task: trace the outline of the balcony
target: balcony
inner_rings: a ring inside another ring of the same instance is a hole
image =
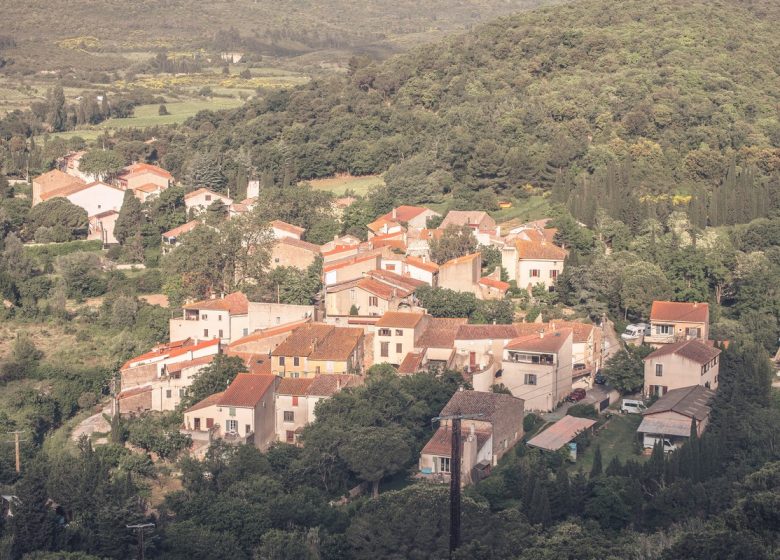
[[[679,338],[674,334],[669,334],[653,333],[644,337],[644,344],[667,344],[676,342]]]

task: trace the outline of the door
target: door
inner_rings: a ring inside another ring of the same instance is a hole
[[[206,421],[206,428],[209,429],[213,428],[214,424],[214,419],[212,418],[207,418]]]
[[[476,368],[476,353],[474,352],[470,352],[469,355],[469,370],[473,372]]]
[[[201,425],[200,418],[195,418],[194,421],[194,430],[196,431],[200,431],[201,427]]]

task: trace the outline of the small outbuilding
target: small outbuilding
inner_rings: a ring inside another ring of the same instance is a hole
[[[536,447],[548,451],[556,451],[560,449],[565,445],[573,440],[580,434],[590,429],[596,424],[596,420],[571,416],[568,415],[563,418],[529,440],[527,444],[532,447]]]

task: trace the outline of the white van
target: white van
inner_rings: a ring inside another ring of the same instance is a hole
[[[647,408],[641,400],[623,399],[621,406],[621,412],[624,413],[640,414],[646,410]]]
[[[644,434],[643,441],[643,445],[645,449],[651,449],[655,447],[656,443],[660,441],[662,444],[664,453],[668,453],[672,451],[678,447],[668,439],[656,434]]]
[[[651,328],[649,324],[643,323],[639,323],[635,324],[629,324],[621,335],[621,338],[626,341],[639,339],[644,336],[649,336],[651,333]]]

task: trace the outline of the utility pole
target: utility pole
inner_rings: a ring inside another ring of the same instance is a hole
[[[461,524],[461,423],[462,419],[476,419],[484,417],[484,414],[458,414],[434,417],[431,422],[450,420],[452,427],[450,473],[450,532],[449,555],[451,560],[456,549],[460,546]]]
[[[153,523],[143,523],[145,524],[126,525],[126,528],[131,529],[136,531],[138,536],[138,560],[144,560],[145,556],[144,533],[144,529],[156,527]]]
[[[15,455],[15,469],[16,473],[20,473],[21,469],[21,464],[20,443],[23,441],[27,441],[26,439],[24,440],[20,439],[20,435],[25,432],[21,431],[12,431],[6,433],[10,435],[14,435]]]

